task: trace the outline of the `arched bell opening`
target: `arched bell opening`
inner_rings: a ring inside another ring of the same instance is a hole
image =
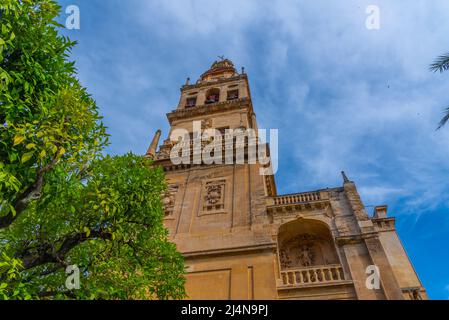
[[[220,93],[220,89],[216,88],[211,88],[213,89],[209,89],[206,94],[206,99],[205,104],[210,104],[219,102]]]

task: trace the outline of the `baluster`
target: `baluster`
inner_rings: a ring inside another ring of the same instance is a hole
[[[303,275],[301,271],[298,272],[299,276],[299,282],[297,283],[302,284],[304,283]]]
[[[318,282],[318,276],[316,271],[317,271],[316,269],[312,269],[311,271],[311,275],[313,280],[313,282]]]
[[[344,270],[340,267],[338,267],[339,274],[340,280],[344,280],[345,279],[343,271]]]
[[[292,274],[296,275],[294,276],[295,280],[295,284],[300,284],[301,283],[299,279],[298,280],[298,276],[299,272],[297,271],[296,271]]]
[[[330,270],[331,280],[334,281],[336,280],[335,270],[336,269],[332,267],[331,269],[330,267]]]
[[[317,273],[318,282],[322,282],[324,281],[323,270],[321,269],[319,269],[318,268]]]
[[[327,268],[323,270],[326,270],[326,281],[331,281],[332,279],[332,274],[330,270],[328,269],[330,268]]]
[[[339,271],[337,266],[335,269],[334,267],[335,271],[336,279],[333,280],[340,280],[340,276]]]
[[[303,273],[304,278],[303,282],[306,283],[310,282],[309,275],[310,274],[306,271],[302,271],[302,275]]]

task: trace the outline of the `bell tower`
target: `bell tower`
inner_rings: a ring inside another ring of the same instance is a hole
[[[226,58],[216,62],[194,83],[190,84],[189,80],[182,86],[178,107],[167,115],[171,128],[167,138],[155,154],[147,153],[159,165],[163,166],[167,176],[168,190],[164,200],[166,214],[165,223],[173,240],[184,255],[189,269],[187,277],[187,290],[190,298],[205,298],[203,288],[222,287],[207,294],[209,298],[224,299],[236,298],[247,299],[255,298],[254,287],[261,286],[256,298],[274,298],[275,284],[273,265],[273,257],[276,245],[268,231],[263,231],[269,220],[265,204],[265,198],[276,193],[273,176],[261,176],[259,170],[260,164],[184,164],[174,165],[170,158],[170,152],[174,145],[170,138],[171,133],[178,128],[193,134],[194,124],[200,122],[202,130],[213,128],[224,134],[227,129],[257,129],[256,117],[253,108],[247,75],[243,72],[237,72],[232,62]],[[252,283],[254,271],[266,273],[270,281],[266,283]],[[259,271],[258,261],[263,261]]]

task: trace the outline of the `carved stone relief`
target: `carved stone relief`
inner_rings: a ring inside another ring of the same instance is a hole
[[[225,206],[225,192],[226,180],[222,179],[223,180],[217,180],[206,182],[204,186],[203,195],[203,211],[210,212],[223,211]]]
[[[205,119],[201,121],[201,128],[202,130],[209,129],[213,127],[212,119],[208,118],[210,119]]]
[[[178,185],[169,185],[166,191],[163,196],[163,202],[165,214],[166,218],[167,217],[172,215],[175,203],[175,198],[178,191],[179,187]]]
[[[309,245],[303,245],[300,247],[299,256],[299,260],[302,266],[309,267],[307,266],[312,266],[314,263],[314,256],[313,247]]]

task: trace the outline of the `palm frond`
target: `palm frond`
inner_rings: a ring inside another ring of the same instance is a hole
[[[445,115],[444,116],[439,123],[437,130],[443,127],[449,120],[449,107],[447,108],[446,108],[444,112],[445,112]]]
[[[448,70],[449,70],[449,53],[442,55],[437,58],[434,63],[430,65],[430,70],[434,72],[442,72]]]

